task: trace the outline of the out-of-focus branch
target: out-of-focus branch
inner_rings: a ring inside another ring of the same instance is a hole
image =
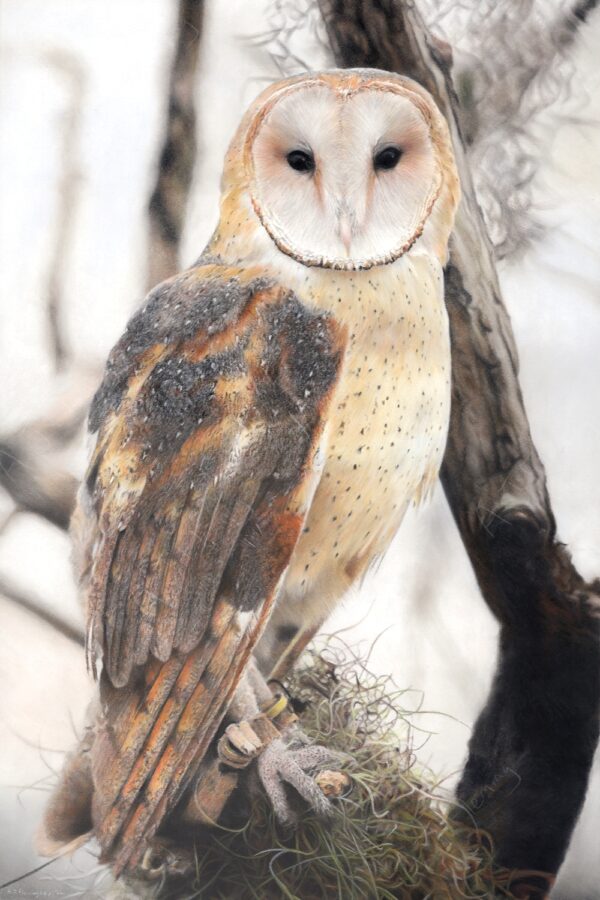
[[[156,183],[149,202],[148,289],[174,274],[180,269],[179,248],[185,217],[187,202],[197,155],[196,128],[196,117],[194,103],[194,88],[203,20],[204,0],[179,0],[176,49],[169,80],[166,131],[160,156]]]
[[[36,616],[64,636],[82,647],[84,643],[83,630],[72,625],[50,611],[37,599],[22,591],[0,575],[0,595]]]
[[[77,486],[77,481],[73,476],[49,464],[43,457],[32,452],[26,441],[17,436],[0,441],[0,483],[5,489],[19,508],[40,515],[61,529],[67,530],[74,503]]]
[[[0,484],[12,498],[18,509],[40,515],[63,530],[68,529],[70,517],[75,503],[77,479],[64,468],[63,453],[79,436],[85,419],[90,398],[98,379],[98,373],[81,369],[73,370],[70,381],[60,394],[45,416],[23,426],[12,434],[0,435]]]
[[[78,153],[85,88],[84,70],[76,58],[62,51],[55,50],[44,55],[45,61],[62,76],[68,91],[67,107],[61,122],[62,131],[60,156],[61,170],[58,186],[58,210],[54,244],[48,278],[47,313],[52,356],[57,370],[63,369],[68,357],[67,343],[63,333],[61,318],[61,304],[64,291],[65,272],[71,246],[80,178],[78,162]]]
[[[580,2],[575,3],[571,12],[571,30],[575,31],[577,27],[577,23],[583,23],[587,21],[589,14],[597,8],[599,4],[599,0],[580,0]]]

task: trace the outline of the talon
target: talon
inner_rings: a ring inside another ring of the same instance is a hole
[[[323,747],[307,745],[305,736],[301,733],[300,749],[292,749],[300,735],[295,732],[290,743],[280,739],[274,740],[263,752],[258,761],[258,770],[262,784],[270,799],[276,816],[281,824],[293,824],[297,817],[289,802],[285,786],[290,786],[300,795],[316,814],[329,819],[334,813],[334,807],[326,795],[339,796],[342,790],[332,789],[330,785],[325,789],[308,773],[322,767],[328,762],[339,762],[340,754]],[[340,773],[334,773],[340,777],[346,786],[346,776]]]
[[[145,851],[137,871],[145,880],[152,881],[161,880],[165,877],[182,877],[194,870],[195,862],[193,854],[181,847],[177,847],[166,840],[155,838]]]
[[[263,751],[264,747],[279,734],[278,730],[273,726],[263,714],[250,721],[243,721],[229,725],[219,740],[217,746],[220,760],[231,768],[238,769],[244,768]]]
[[[323,770],[316,775],[315,781],[326,797],[340,797],[347,793],[351,785],[351,781],[350,776],[346,773],[337,771]]]
[[[164,858],[163,860],[153,847],[149,847],[145,852],[141,864],[141,868],[149,879],[154,880],[160,879],[165,871],[166,864]]]
[[[226,728],[225,733],[230,743],[241,753],[251,757],[257,754],[262,747],[262,743],[258,737],[254,732],[248,722],[242,720],[242,722],[231,724]]]

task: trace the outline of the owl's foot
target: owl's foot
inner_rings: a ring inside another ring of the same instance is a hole
[[[175,841],[160,837],[156,837],[150,840],[141,862],[134,874],[146,881],[161,881],[167,878],[180,878],[188,875],[195,869],[196,861],[193,849],[178,845]]]
[[[310,744],[308,739],[299,728],[293,727],[279,738],[272,741],[260,755],[257,763],[259,775],[263,786],[272,804],[275,815],[281,824],[288,825],[292,824],[298,819],[287,791],[288,787],[292,787],[317,815],[326,818],[332,817],[334,810],[333,805],[315,779],[315,775],[329,765],[338,766],[346,760],[346,756],[321,746]]]

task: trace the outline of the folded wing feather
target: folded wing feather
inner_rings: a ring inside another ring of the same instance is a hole
[[[88,609],[88,654],[93,667],[102,659],[101,691],[103,714],[92,750],[94,828],[106,858],[114,860],[116,873],[138,862],[147,839],[154,833],[193,775],[217,729],[266,622],[305,519],[320,473],[317,462],[329,401],[341,367],[344,337],[330,318],[305,309],[295,296],[258,273],[212,265],[195,268],[157,288],[113,351],[89,418],[98,436],[76,518],[83,540],[82,586]]]

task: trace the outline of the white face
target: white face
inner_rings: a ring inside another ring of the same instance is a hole
[[[254,206],[269,234],[281,250],[304,264],[349,269],[365,268],[390,262],[406,251],[419,236],[439,191],[441,178],[427,123],[417,105],[405,94],[378,85],[343,95],[321,83],[292,90],[276,101],[259,126],[253,140],[251,157],[254,173],[252,192]]]

